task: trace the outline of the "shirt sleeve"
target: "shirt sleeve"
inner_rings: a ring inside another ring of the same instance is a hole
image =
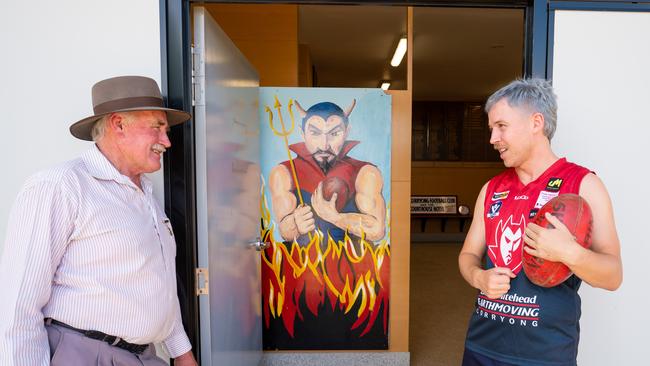
[[[32,181],[27,183],[19,194],[10,213],[3,255],[0,261],[0,278],[3,284],[2,302],[0,300],[0,365],[49,365],[50,355],[47,334],[44,326],[42,309],[47,303],[50,297],[53,277],[66,247],[73,227],[75,207],[72,196],[64,194],[61,183],[50,181]]]
[[[163,342],[168,353],[169,353],[170,357],[175,358],[191,350],[192,349],[191,344],[187,335],[183,327],[180,310],[180,307],[177,302],[177,309],[176,316],[172,330],[169,336]]]

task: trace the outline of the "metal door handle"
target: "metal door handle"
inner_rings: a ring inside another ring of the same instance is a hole
[[[264,242],[262,241],[260,237],[257,237],[254,241],[250,242],[249,245],[258,251],[262,251],[268,247],[269,247],[270,243]]]

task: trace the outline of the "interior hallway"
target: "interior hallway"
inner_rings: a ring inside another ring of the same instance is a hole
[[[463,243],[413,243],[411,247],[410,300],[410,354],[412,366],[451,366],[460,365],[465,335],[470,314],[473,308],[476,292],[464,280],[458,271],[457,258]]]

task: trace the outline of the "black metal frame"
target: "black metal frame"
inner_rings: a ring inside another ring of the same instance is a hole
[[[176,236],[177,248],[176,262],[178,283],[178,292],[184,325],[198,359],[200,352],[198,299],[195,295],[195,269],[197,265],[195,157],[194,147],[195,131],[193,119],[186,123],[171,128],[170,139],[173,146],[166,155],[164,161],[165,209],[170,218]],[[227,3],[279,3],[275,1],[227,1],[159,0],[160,9],[162,74],[162,90],[170,107],[192,113],[192,100],[191,50],[190,7],[192,3],[216,2]],[[432,1],[383,1],[379,0],[335,1],[314,1],[305,0],[283,2],[299,4],[362,5],[410,6],[520,8],[525,10],[525,20],[524,75],[544,76],[546,69],[546,55],[547,1],[522,0],[500,1],[496,0]]]
[[[199,323],[198,300],[195,294],[195,270],[197,264],[195,164],[194,149],[194,120],[171,128],[169,137],[173,147],[165,154],[164,165],[165,209],[174,230],[177,247],[176,264],[179,301],[185,329],[192,345],[195,356],[199,356]],[[190,42],[189,20],[189,1],[160,0],[160,24],[162,64],[161,72],[162,92],[169,107],[192,112],[191,89],[191,52],[187,46]]]

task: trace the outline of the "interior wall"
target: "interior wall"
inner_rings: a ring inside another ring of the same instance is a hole
[[[314,79],[313,67],[310,50],[308,45],[303,44],[299,44],[299,62],[298,71],[299,87],[312,87]]]
[[[647,139],[650,133],[647,115],[647,106],[650,96],[650,43],[638,40],[650,39],[650,12],[559,11],[555,15],[553,67],[553,81],[559,100],[558,129],[552,145],[558,154],[594,170],[605,184],[612,200],[621,245],[624,277],[622,286],[615,292],[595,289],[584,283],[581,289],[582,307],[581,332],[578,365],[636,365],[647,364],[647,330],[650,325],[647,261],[650,256],[650,250],[643,221],[650,203],[650,198],[646,192],[650,174],[647,168]]]
[[[473,213],[476,200],[481,188],[488,180],[496,175],[504,169],[503,163],[459,163],[429,162],[413,162],[412,171],[412,186],[411,184],[412,195],[458,195],[458,205],[463,204],[469,206],[472,213]]]
[[[409,299],[410,253],[410,211],[411,177],[410,161],[411,157],[411,93],[407,91],[388,91],[392,98],[392,111],[391,190],[390,224],[391,238],[391,286],[389,330],[389,351],[396,352],[409,352]]]
[[[254,4],[202,4],[256,69],[260,77],[260,86],[298,86],[298,5]]]

